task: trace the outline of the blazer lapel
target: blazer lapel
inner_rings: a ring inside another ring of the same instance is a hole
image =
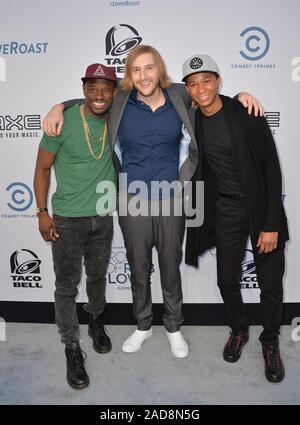
[[[121,90],[119,90],[113,102],[113,104],[110,110],[108,120],[108,134],[110,143],[111,151],[113,152],[122,116],[128,100],[130,93],[126,93]]]
[[[182,121],[184,125],[188,131],[192,139],[195,139],[194,131],[188,114],[187,109],[181,96],[178,92],[175,87],[171,85],[170,87],[166,89],[171,101]],[[192,111],[191,114],[192,116]]]

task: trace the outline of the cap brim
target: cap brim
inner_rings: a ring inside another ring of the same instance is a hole
[[[100,77],[96,77],[92,76],[94,77],[82,77],[81,79],[83,83],[84,83],[89,80],[96,79],[100,79],[104,80],[116,82],[114,83],[117,84],[117,80],[113,78],[106,78]]]
[[[206,73],[204,72],[216,74],[219,78],[220,77],[219,73],[215,72],[217,71],[206,70],[202,70],[200,71],[196,71],[191,73],[187,75],[183,78],[182,79],[182,80],[180,81],[185,82],[188,77],[195,74],[202,73]]]

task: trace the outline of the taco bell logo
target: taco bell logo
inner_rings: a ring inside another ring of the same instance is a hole
[[[126,58],[127,54],[135,47],[141,43],[142,37],[138,33],[136,29],[130,25],[126,24],[119,24],[112,27],[108,32],[105,41],[106,57],[105,59],[108,66],[114,66],[116,73],[123,74],[124,72],[124,65]]]
[[[246,252],[245,257],[242,263],[242,275],[240,283],[242,289],[258,289],[259,287],[257,282],[257,278],[255,265],[253,255],[253,251],[249,249],[246,249]]]
[[[28,249],[18,249],[11,255],[10,259],[10,263],[11,275],[13,282],[13,287],[18,288],[42,288],[41,282],[40,269],[41,260],[38,257],[34,252]]]

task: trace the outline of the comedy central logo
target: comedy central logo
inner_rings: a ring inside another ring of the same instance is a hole
[[[127,56],[130,51],[141,43],[142,39],[138,32],[135,28],[130,25],[126,24],[118,24],[113,27],[108,31],[105,42],[106,54],[105,60],[108,66],[113,66],[117,74],[123,74],[125,70],[124,65]]]
[[[11,275],[13,283],[13,287],[18,288],[42,288],[40,272],[40,267],[41,261],[36,254],[32,251],[28,249],[18,249],[11,255],[10,259],[10,263]]]
[[[245,45],[244,49],[240,51],[240,54],[244,59],[252,61],[256,61],[264,57],[267,53],[269,49],[270,45],[270,39],[266,31],[260,27],[252,26],[254,27],[249,27],[243,30],[239,35],[244,39]]]
[[[32,204],[33,200],[33,195],[32,191],[25,183],[19,182],[14,182],[9,184],[6,189],[9,193],[10,199],[7,205],[11,210],[18,212],[22,212],[30,208]]]
[[[6,188],[5,187],[7,200],[6,204],[7,208],[5,208],[5,204],[2,205],[3,209],[0,208],[1,214],[1,219],[17,219],[21,218],[30,219],[36,219],[36,215],[32,211],[33,196],[33,192],[31,188],[26,184],[22,182],[18,181],[10,183]]]
[[[245,257],[242,263],[242,275],[240,283],[242,289],[258,289],[259,287],[257,282],[257,278],[256,269],[253,256],[253,251],[249,249],[246,249]]]
[[[266,59],[270,49],[271,43],[269,35],[265,29],[257,26],[249,26],[241,31],[240,34],[242,47],[239,51],[240,56],[245,60],[245,62],[239,63],[232,63],[231,68],[239,70],[241,69],[254,70],[260,71],[261,70],[266,70],[275,69],[278,65],[275,63],[269,63],[260,61],[264,58]]]

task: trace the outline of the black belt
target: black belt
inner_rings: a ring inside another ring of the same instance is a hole
[[[222,197],[228,198],[229,199],[240,200],[244,198],[244,194],[240,193],[241,194],[226,194],[220,193],[219,195]]]

